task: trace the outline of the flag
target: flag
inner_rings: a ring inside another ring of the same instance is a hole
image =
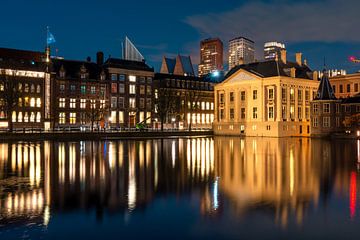
[[[56,41],[53,35],[50,31],[47,31],[47,45],[49,45],[55,43]]]

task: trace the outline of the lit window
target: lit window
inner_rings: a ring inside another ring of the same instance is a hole
[[[30,122],[35,122],[35,114],[36,113],[32,112],[30,114]]]
[[[91,86],[91,94],[96,94],[96,87],[95,86]]]
[[[132,84],[130,84],[129,87],[129,94],[136,94],[136,86]]]
[[[41,122],[41,113],[39,112],[37,112],[36,117],[36,122],[39,122],[37,123]]]
[[[64,112],[60,112],[59,115],[59,124],[65,124],[65,113]]]
[[[123,111],[119,111],[119,123],[124,123],[124,112]]]
[[[134,98],[129,98],[129,107],[132,108],[136,108],[136,99]]]
[[[290,90],[290,101],[294,101],[295,99],[295,95],[294,90],[292,87]]]
[[[16,122],[17,120],[17,115],[15,111],[13,111],[12,114],[12,122]]]
[[[110,120],[111,122],[116,123],[116,111],[111,111],[111,115]]]
[[[37,98],[36,101],[36,105],[38,108],[41,107],[41,98]]]
[[[100,109],[104,109],[105,107],[105,100],[100,100]]]
[[[81,99],[80,102],[80,108],[85,109],[86,107],[86,99]]]
[[[117,106],[117,97],[111,97],[111,108],[116,108]]]
[[[69,117],[70,123],[71,124],[76,124],[76,113],[70,113],[70,119]]]
[[[37,85],[37,89],[36,92],[39,93],[41,92],[41,86],[39,85]]]
[[[28,122],[29,121],[29,117],[27,112],[25,112],[24,117],[24,122]]]
[[[113,93],[117,93],[117,83],[112,83],[111,86],[111,92]]]
[[[23,118],[23,116],[22,112],[19,112],[18,115],[18,122],[22,122]]]
[[[71,98],[70,101],[70,108],[76,108],[76,99]]]
[[[129,76],[129,81],[132,82],[136,82],[136,76]]]
[[[143,95],[145,94],[145,87],[146,86],[142,85],[140,87],[140,94]]]
[[[85,85],[81,85],[80,89],[81,87],[81,94],[86,94],[86,86]]]
[[[148,95],[152,95],[152,90],[151,86],[147,86],[146,90],[147,94]]]
[[[124,84],[119,84],[119,93],[125,93],[125,89]]]
[[[35,98],[31,98],[30,101],[30,107],[35,107]]]
[[[90,107],[93,109],[97,108],[96,107],[96,100],[90,100]]]
[[[59,98],[59,108],[65,108],[65,98]]]

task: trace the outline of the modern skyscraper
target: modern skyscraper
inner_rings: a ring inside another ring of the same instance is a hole
[[[281,51],[281,50],[285,50],[285,44],[278,42],[266,42],[264,45],[264,59],[267,60],[275,60],[277,54],[280,59]]]
[[[229,70],[238,65],[251,63],[255,61],[254,54],[254,41],[251,40],[244,37],[239,37],[233,39],[229,41]]]
[[[219,71],[223,70],[223,45],[222,41],[218,38],[210,38],[204,40],[200,42],[200,63],[198,67],[199,76],[203,76],[215,71]]]

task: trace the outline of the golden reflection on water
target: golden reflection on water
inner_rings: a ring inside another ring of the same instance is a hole
[[[53,211],[65,211],[69,208],[87,209],[101,206],[111,211],[126,211],[131,212],[151,202],[156,194],[165,193],[174,193],[179,196],[187,190],[200,190],[200,201],[199,212],[205,215],[220,215],[225,207],[231,209],[231,213],[243,219],[254,210],[266,210],[271,209],[275,222],[286,227],[292,215],[299,225],[303,222],[307,211],[319,205],[321,195],[328,196],[330,191],[334,191],[337,196],[349,198],[348,215],[352,218],[356,217],[357,181],[357,165],[360,160],[360,141],[353,144],[343,143],[335,144],[322,140],[300,139],[235,138],[217,137],[214,138],[195,138],[136,141],[74,142],[0,143],[0,213],[3,220],[21,217],[40,217],[44,225],[50,224]]]

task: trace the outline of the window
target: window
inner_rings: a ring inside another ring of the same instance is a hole
[[[302,90],[299,89],[298,92],[298,102],[302,102]]]
[[[22,83],[19,83],[18,86],[18,90],[21,94],[22,90],[22,85],[23,87]],[[4,91],[4,85],[2,84],[1,83],[0,88],[0,90],[2,85],[2,90],[0,91]]]
[[[283,120],[287,120],[287,116],[286,105],[283,105],[282,108],[282,118]]]
[[[129,75],[131,76],[129,76],[129,81],[132,82],[136,82],[136,76]]]
[[[269,107],[268,112],[268,117],[269,119],[273,119],[274,117],[274,107]]]
[[[316,114],[318,113],[318,104],[314,104],[313,107],[313,113]]]
[[[234,102],[234,92],[230,92],[229,98],[230,102]]]
[[[125,94],[125,89],[124,84],[119,84],[119,93],[123,94],[124,92]]]
[[[340,127],[340,118],[338,117],[337,116],[335,120],[336,122],[336,127]]]
[[[111,74],[111,79],[112,81],[116,81],[117,79],[117,74]]]
[[[257,98],[257,90],[253,90],[253,100],[256,100]]]
[[[117,93],[117,83],[111,83],[111,93]]]
[[[290,101],[295,101],[295,92],[293,88],[291,88],[290,91]]]
[[[310,118],[310,107],[306,107],[305,110],[305,117],[308,121]]]
[[[132,108],[136,108],[136,99],[134,98],[129,98],[129,107]]]
[[[309,90],[306,90],[305,93],[305,101],[309,101],[310,99],[310,94]]]
[[[41,106],[41,98],[37,98],[36,101],[36,107],[40,108]]]
[[[119,111],[119,123],[124,123],[124,112],[123,111]]]
[[[99,105],[100,109],[105,109],[106,105],[105,104],[105,100],[100,100],[100,107]]]
[[[22,112],[19,112],[18,115],[18,122],[22,122],[23,118],[22,120],[23,117]]]
[[[229,114],[230,120],[234,120],[234,109],[232,108],[230,108],[230,113]]]
[[[287,98],[286,94],[287,96],[286,88],[282,88],[282,100],[285,101],[286,101]]]
[[[80,102],[80,108],[85,109],[86,107],[86,99],[81,99]]]
[[[124,74],[120,74],[119,77],[119,81],[125,81],[125,75]]]
[[[76,85],[70,85],[70,91],[74,92],[76,89]]]
[[[65,124],[65,113],[64,112],[60,112],[59,115],[59,124]]]
[[[111,115],[110,120],[111,122],[116,123],[116,111],[111,111]]]
[[[117,97],[111,97],[111,108],[116,108],[117,106]]]
[[[59,91],[64,91],[65,89],[65,84],[60,84],[59,89],[61,90]],[[25,92],[28,92],[28,84],[25,84]]]
[[[146,103],[146,107],[147,109],[151,109],[151,99],[149,98],[147,98]]]
[[[34,93],[35,91],[35,85],[33,84],[31,84],[31,93]]]
[[[69,117],[70,123],[71,124],[76,124],[76,113],[72,112],[71,114],[70,112],[70,119]]]
[[[65,98],[59,98],[59,108],[65,108]]]
[[[145,99],[144,98],[140,98],[140,108],[144,108],[145,106]]]
[[[95,109],[96,107],[96,100],[92,99],[91,101],[90,99],[90,107],[91,109]]]
[[[70,108],[76,108],[76,99],[71,98],[70,101]]]
[[[343,93],[343,85],[341,83],[339,87],[340,88],[339,91],[341,93]]]
[[[210,104],[211,110],[214,110],[214,103],[212,101]]]
[[[258,115],[257,114],[257,107],[254,107],[253,110],[253,119],[257,119]]]
[[[31,98],[30,101],[30,107],[35,107],[35,98]]]
[[[124,98],[123,97],[119,97],[118,106],[120,108],[124,108]]]
[[[241,91],[241,101],[245,101],[246,93],[245,91]]]
[[[86,74],[85,73],[81,73],[81,77],[80,75],[81,79],[85,79],[86,78]]]
[[[330,127],[330,117],[323,117],[323,127],[327,127],[326,128]]]
[[[336,86],[334,85],[332,86],[333,92],[334,93],[336,93]]]
[[[340,109],[340,105],[338,103],[335,105],[335,109],[336,113],[339,113]]]
[[[290,108],[290,119],[293,120],[295,119],[295,109],[294,105],[291,105]]]
[[[36,113],[32,112],[30,114],[30,122],[35,122],[35,114]]]
[[[41,92],[41,87],[42,86],[38,85],[37,86],[36,92],[39,93]]]
[[[354,86],[354,91],[355,93],[359,91],[358,87],[358,83],[355,83]]]
[[[273,100],[274,98],[274,89],[270,88],[269,90],[268,88],[268,98],[269,100]]]
[[[225,94],[221,93],[219,98],[220,104],[224,104],[224,95]]]
[[[145,94],[145,87],[146,86],[142,85],[140,87],[140,94],[143,95]]]
[[[37,112],[36,117],[36,122],[39,122],[37,123],[41,122],[41,113],[39,112]]]
[[[25,112],[24,117],[24,122],[28,122],[29,121],[29,117],[27,112]]]
[[[96,87],[95,86],[91,86],[91,94],[96,94]]]
[[[81,85],[81,94],[86,94],[86,86],[85,85]]]
[[[347,84],[347,92],[349,93],[351,90],[350,84]]]
[[[148,95],[152,95],[152,90],[151,86],[147,86],[146,90],[147,94]]]
[[[323,112],[326,113],[330,113],[330,104],[328,103],[324,103],[323,106]]]
[[[298,119],[301,120],[302,118],[302,107],[298,107]]]
[[[225,115],[224,117],[224,109],[220,109],[220,115],[219,119],[221,120],[224,119]]]
[[[245,112],[245,108],[241,108],[241,119],[245,119],[245,115],[246,117]]]
[[[141,84],[145,84],[146,82],[145,77],[140,77],[140,82]]]
[[[0,83],[0,90],[1,92],[4,91],[4,84],[2,83]],[[20,84],[19,82],[19,86],[23,86]]]
[[[100,95],[101,97],[105,97],[105,95],[106,87],[102,86],[100,88]]]
[[[18,106],[21,107],[22,107],[22,98],[18,98]],[[4,106],[4,101],[2,98],[1,101],[0,107]]]
[[[134,84],[130,84],[129,87],[129,94],[136,94],[136,86]]]
[[[152,78],[151,77],[147,77],[147,82],[148,84],[152,84]]]
[[[319,118],[315,117],[313,119],[313,127],[318,127],[318,119]]]

